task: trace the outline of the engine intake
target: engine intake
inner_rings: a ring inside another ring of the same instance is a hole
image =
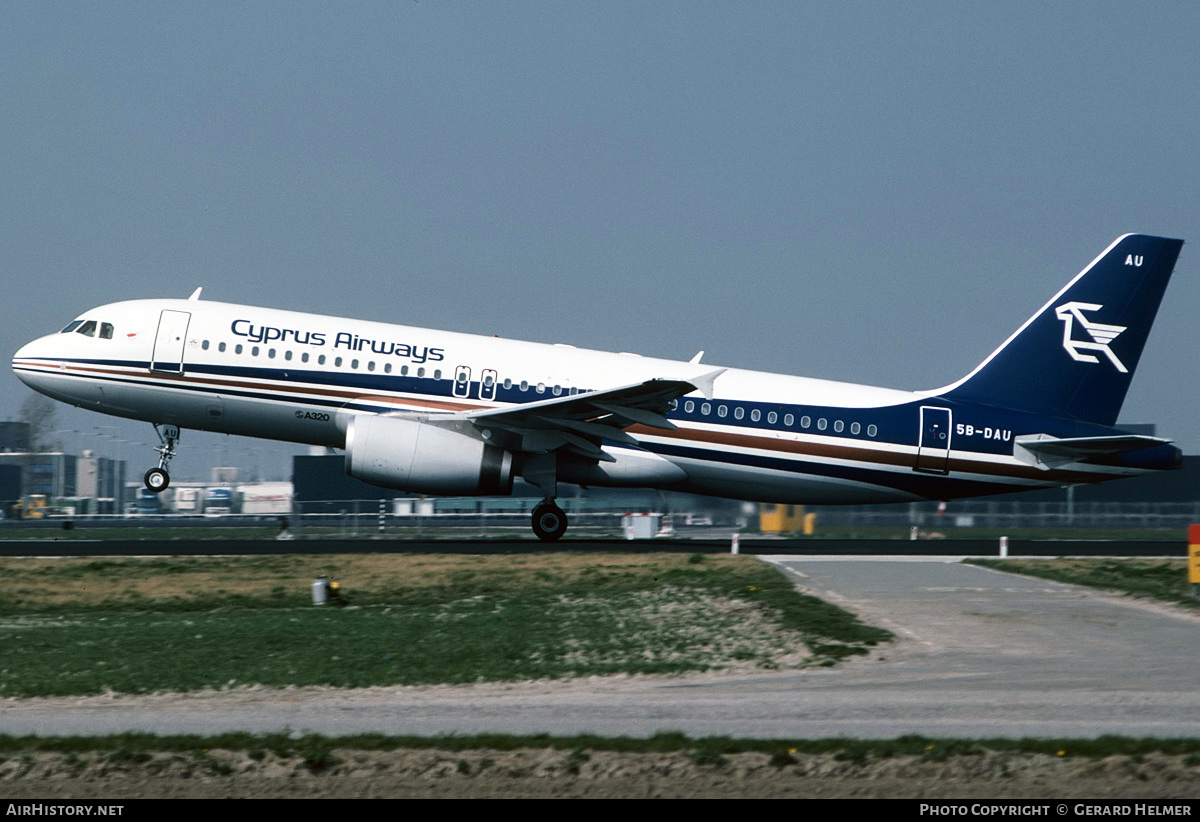
[[[351,419],[346,438],[346,470],[349,475],[375,485],[412,492],[445,495],[506,495],[511,493],[513,483],[511,454],[468,433],[422,420],[372,415],[360,415]]]

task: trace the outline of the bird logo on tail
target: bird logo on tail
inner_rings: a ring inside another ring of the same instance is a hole
[[[1057,317],[1064,322],[1063,347],[1075,361],[1096,363],[1100,361],[1095,355],[1083,352],[1092,351],[1103,353],[1120,373],[1129,373],[1127,369],[1110,347],[1111,342],[1128,327],[1097,323],[1085,317],[1083,313],[1101,310],[1102,305],[1072,301],[1059,306],[1055,309]],[[1076,321],[1090,337],[1092,341],[1072,339],[1072,335]]]

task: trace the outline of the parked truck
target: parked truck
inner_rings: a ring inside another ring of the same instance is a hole
[[[207,489],[204,501],[204,513],[209,516],[236,513],[236,501],[233,489],[225,487],[212,487]]]
[[[144,488],[139,490],[134,510],[137,515],[155,515],[162,512],[162,504],[159,495],[148,489]]]
[[[195,515],[203,513],[205,500],[203,488],[180,487],[176,491],[174,505],[175,512],[180,514]]]
[[[271,482],[243,485],[238,487],[238,491],[241,501],[241,514],[251,514],[285,515],[292,512],[293,483],[287,482]]]

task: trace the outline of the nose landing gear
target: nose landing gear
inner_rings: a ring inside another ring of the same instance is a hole
[[[167,468],[170,461],[175,455],[175,446],[180,437],[180,431],[177,425],[161,425],[155,424],[154,428],[162,444],[154,450],[160,455],[158,466],[148,470],[144,476],[144,484],[152,492],[159,493],[165,490],[170,484],[170,477]]]

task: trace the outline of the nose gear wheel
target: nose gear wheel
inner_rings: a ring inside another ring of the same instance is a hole
[[[155,424],[154,427],[160,441],[160,445],[154,449],[159,455],[158,467],[149,469],[144,476],[144,483],[147,489],[155,493],[159,493],[165,490],[170,484],[170,478],[168,470],[168,464],[175,455],[175,447],[180,437],[180,431],[177,425],[161,425]]]

